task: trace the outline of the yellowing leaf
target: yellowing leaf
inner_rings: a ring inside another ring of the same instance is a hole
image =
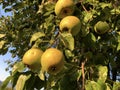
[[[0,34],[0,38],[2,38],[6,36],[6,34]]]
[[[24,90],[24,86],[26,81],[31,77],[31,74],[27,74],[29,75],[20,75],[17,81],[16,88],[18,90]]]
[[[3,47],[6,42],[7,41],[2,40],[1,42],[0,40],[0,49]]]

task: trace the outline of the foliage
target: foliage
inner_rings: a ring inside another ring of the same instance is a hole
[[[80,33],[73,37],[70,33],[63,33],[59,32],[59,24],[61,19],[55,15],[54,10],[56,2],[52,2],[52,0],[1,0],[0,2],[3,6],[6,12],[12,12],[13,14],[12,16],[4,17],[4,16],[0,18],[0,54],[4,56],[7,52],[11,52],[13,58],[17,57],[19,58],[12,63],[12,68],[11,75],[2,83],[1,89],[4,90],[8,83],[11,82],[13,89],[16,85],[17,90],[33,90],[34,88],[39,89],[43,88],[46,90],[104,90],[120,90],[120,82],[115,81],[120,81],[118,77],[119,77],[120,73],[120,19],[120,0],[75,0],[75,5],[76,5],[75,9],[74,16],[76,16],[80,19],[81,23],[81,28]],[[46,73],[38,72],[31,71],[30,69],[23,65],[21,61],[24,54],[27,50],[32,47],[39,47],[44,51],[50,47],[56,47],[61,50],[62,50],[65,56],[65,63],[64,70],[60,73],[56,75],[51,75]],[[97,34],[94,30],[94,25],[99,21],[105,21],[109,24],[110,28],[109,32],[101,35]]]

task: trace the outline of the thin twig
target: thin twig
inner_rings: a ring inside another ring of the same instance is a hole
[[[84,68],[85,62],[82,62],[82,66],[81,64],[82,70],[82,90],[86,89],[85,88],[85,79]]]
[[[88,11],[82,3],[81,4],[83,9],[87,12],[88,12]]]
[[[85,64],[87,60],[87,58],[82,62],[81,66],[82,70],[82,90],[85,90],[85,70],[84,72],[85,68]]]

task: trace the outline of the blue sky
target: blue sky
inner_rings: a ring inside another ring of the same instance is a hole
[[[11,58],[11,54],[9,53],[7,53],[7,54],[3,56],[1,54],[0,57],[0,80],[3,81],[5,80],[8,75],[9,77],[9,72],[6,72],[5,70],[7,66],[7,64],[3,61],[10,59]],[[3,16],[9,16],[13,14],[9,12],[10,13],[5,13],[3,9],[2,10],[2,5],[0,5],[0,17]]]
[[[9,59],[11,56],[11,55],[7,53],[7,54],[3,56],[1,54],[0,57],[0,80],[3,81],[5,80],[8,75],[9,77],[9,72],[5,71],[5,70],[7,66],[7,63],[6,65],[5,60]]]

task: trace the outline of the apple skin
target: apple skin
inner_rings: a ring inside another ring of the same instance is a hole
[[[68,32],[72,34],[74,36],[76,36],[79,32],[81,27],[81,23],[79,19],[80,18],[78,18],[75,16],[66,16],[66,17],[62,19],[59,26],[62,33],[63,32]]]
[[[43,51],[41,49],[37,48],[32,48],[27,51],[25,53],[22,59],[22,61],[26,66],[27,64],[28,68],[32,69],[30,70],[35,70],[36,71],[37,69],[38,71],[41,65],[40,64],[40,60],[43,53]]]
[[[64,0],[58,0],[55,6],[55,13],[58,17],[63,18],[67,16],[72,15],[74,13],[75,5],[73,1],[74,0],[66,0],[68,1]]]
[[[94,29],[97,34],[103,34],[109,31],[110,29],[110,28],[107,22],[105,21],[99,21],[95,24]]]
[[[64,57],[63,53],[59,50],[54,48],[50,48],[46,50],[43,54],[41,58],[41,61],[42,71],[45,71],[50,74],[55,75],[60,72],[63,68],[64,64]]]
[[[56,3],[58,0],[47,0],[50,2]]]

